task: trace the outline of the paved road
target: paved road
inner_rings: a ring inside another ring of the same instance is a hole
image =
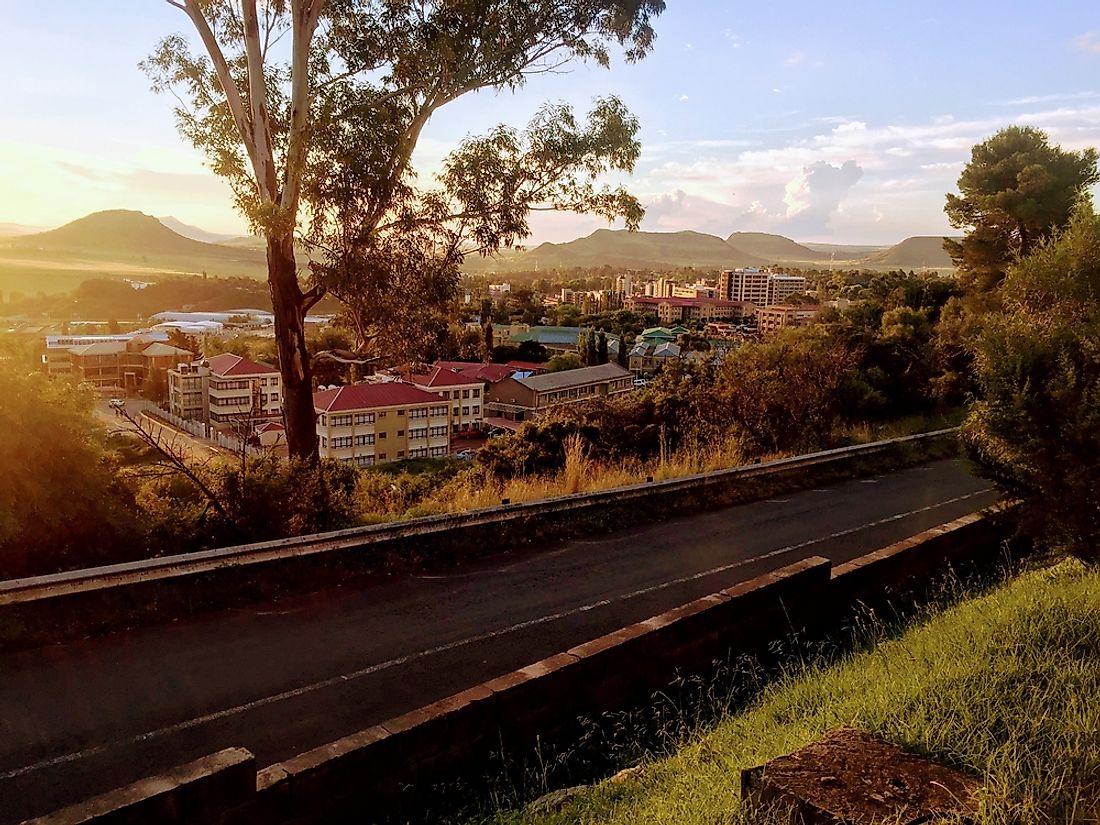
[[[281,602],[269,610],[239,610],[43,650],[0,656],[0,823],[14,823],[227,746],[247,746],[264,766],[386,719],[614,629],[804,557],[819,554],[841,561],[989,505],[995,495],[957,461],[943,462],[638,528],[608,536],[559,544],[520,556],[500,557],[453,575],[411,577]]]
[[[198,438],[159,422],[152,425],[154,434],[158,435],[166,445],[178,451],[182,451],[187,458],[193,461],[204,461],[218,455],[229,455],[227,451],[204,439]],[[111,407],[108,399],[100,399],[93,408],[94,415],[110,432],[134,430],[136,426]],[[143,399],[128,398],[124,401],[126,412],[136,421],[140,421],[142,410],[157,410],[156,405]]]

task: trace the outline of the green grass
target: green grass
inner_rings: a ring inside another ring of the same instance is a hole
[[[794,673],[764,689],[750,707],[691,737],[669,757],[644,760],[640,775],[623,781],[607,782],[587,790],[559,812],[502,811],[482,821],[512,825],[559,825],[585,823],[668,825],[763,825],[765,819],[747,812],[737,801],[739,771],[801,747],[842,724],[862,728],[914,752],[926,754],[984,778],[980,824],[1100,823],[1100,572],[1067,561],[1053,568],[1028,573],[988,593],[960,603],[913,626],[896,638],[885,638],[837,662]]]

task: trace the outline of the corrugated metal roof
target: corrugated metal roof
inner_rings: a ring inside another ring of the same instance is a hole
[[[524,379],[517,379],[519,383],[531,389],[542,392],[577,386],[599,381],[611,380],[624,377],[628,377],[632,374],[627,370],[614,363],[606,364],[529,377]]]

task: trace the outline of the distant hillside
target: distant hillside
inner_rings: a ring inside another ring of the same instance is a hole
[[[91,253],[120,253],[126,255],[141,255],[211,257],[237,257],[241,252],[183,237],[167,227],[155,218],[136,211],[124,210],[111,210],[91,214],[56,229],[16,238],[9,242],[10,247],[30,250]]]
[[[237,236],[229,234],[221,234],[209,232],[200,228],[183,222],[173,216],[163,216],[158,219],[160,223],[174,232],[186,238],[206,243],[219,243],[230,241]]]
[[[895,246],[864,259],[866,263],[881,267],[908,269],[933,268],[954,268],[954,263],[943,248],[944,236],[915,236],[906,239]]]
[[[735,249],[716,236],[690,231],[667,233],[601,229],[584,238],[561,244],[545,243],[530,251],[517,256],[509,262],[511,269],[540,269],[579,267],[596,267],[605,265],[643,269],[662,266],[716,268],[765,264],[764,260]]]
[[[801,245],[818,252],[823,253],[826,259],[832,258],[838,261],[847,260],[860,260],[889,249],[890,245],[863,245],[820,243],[805,242]]]
[[[0,237],[12,237],[38,233],[43,231],[46,227],[34,227],[11,223],[0,223]]]
[[[784,236],[758,232],[734,232],[725,241],[740,253],[747,254],[773,263],[786,262],[827,260],[828,255],[798,243]]]
[[[201,242],[184,237],[165,226],[155,218],[136,211],[112,210],[92,214],[53,230],[17,237],[0,239],[0,274],[8,288],[22,290],[25,283],[49,271],[66,283],[79,282],[88,276],[153,278],[166,274],[202,274],[212,276],[266,278],[266,263],[263,251]]]

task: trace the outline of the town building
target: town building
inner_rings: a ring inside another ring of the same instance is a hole
[[[282,415],[282,399],[281,376],[274,366],[254,361],[232,353],[222,353],[205,360],[203,364],[209,368],[208,387],[209,423],[216,428],[238,427],[245,423],[254,423],[267,419],[280,419]]]
[[[103,391],[124,393],[153,392],[158,395],[166,389],[166,372],[179,363],[190,360],[193,356],[190,352],[144,336],[134,336],[124,340],[101,340],[68,347],[65,352],[67,357],[62,357],[56,347],[51,350],[48,344],[42,361],[44,369],[52,376],[65,375],[83,383],[88,383]]]
[[[488,387],[486,398],[486,407],[491,416],[514,422],[520,422],[532,419],[559,405],[575,403],[616,396],[631,391],[633,384],[633,377],[630,371],[614,363],[522,378],[508,377]]]
[[[484,393],[486,381],[442,366],[435,366],[426,374],[411,374],[406,377],[407,382],[418,389],[434,394],[447,403],[451,411],[450,432],[454,434],[466,432],[479,432],[484,429]]]
[[[182,363],[167,372],[167,376],[169,411],[179,418],[209,424],[209,384],[210,368],[200,363]]]
[[[363,467],[411,458],[446,457],[450,451],[451,415],[450,403],[443,401],[438,394],[420,389],[407,383],[394,381],[356,384],[321,391],[314,394],[320,455]]]
[[[719,279],[718,296],[726,300],[747,302],[759,306],[767,306],[782,303],[792,295],[804,292],[806,288],[806,281],[804,277],[770,272],[754,268],[745,268],[721,271]]]
[[[579,327],[541,326],[530,326],[508,338],[508,343],[516,345],[529,341],[537,343],[554,353],[577,352],[580,335],[588,330]]]
[[[627,300],[627,308],[636,311],[656,314],[661,324],[671,324],[691,321],[708,322],[714,320],[739,320],[753,315],[754,306],[743,301],[712,298],[660,298],[641,296],[635,296]]]
[[[119,343],[126,344],[135,340],[146,345],[167,341],[169,335],[165,332],[143,331],[139,333],[130,333],[114,335],[46,335],[43,340],[43,346],[40,352],[40,363],[42,371],[52,377],[73,375],[73,349],[94,344]]]
[[[783,328],[804,326],[812,323],[822,309],[822,305],[799,305],[777,305],[768,307],[758,308],[756,312],[757,330],[759,335],[766,336],[774,333]]]
[[[682,359],[682,349],[678,344],[670,342],[655,343],[638,342],[629,353],[628,362],[630,371],[636,375],[652,375],[661,370],[666,364]]]

